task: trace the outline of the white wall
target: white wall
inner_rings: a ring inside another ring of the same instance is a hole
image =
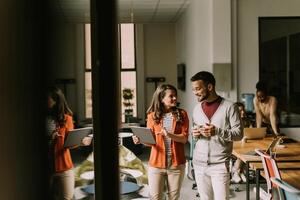
[[[76,76],[75,74],[76,82],[76,110],[77,114],[78,122],[80,122],[85,119],[85,51],[84,30],[84,24],[77,24],[76,27],[76,33],[75,31],[76,37],[76,46],[75,50],[76,58],[75,56],[76,61],[76,65],[74,66],[76,69]]]
[[[175,24],[143,24],[143,32],[144,44],[143,42],[144,50],[144,71],[145,77],[165,77],[166,79],[165,83],[171,84],[177,86],[177,75],[176,68],[177,65],[176,58],[175,29]],[[146,110],[149,105],[152,98],[153,93],[156,89],[154,83],[149,83],[145,82],[145,100]]]
[[[212,4],[210,0],[203,0],[201,1],[191,1],[189,6],[184,14],[176,25],[176,42],[178,47],[177,50],[177,63],[186,63],[186,91],[181,93],[182,105],[180,106],[184,108],[189,112],[187,113],[192,113],[193,108],[196,103],[196,99],[193,94],[190,88],[190,77],[199,71],[204,70],[208,71],[212,71],[212,36],[213,38],[212,29]]]
[[[190,77],[200,71],[204,70],[212,72],[213,63],[232,63],[231,46],[231,4],[230,0],[200,0],[202,1],[195,0],[190,2],[188,9],[180,19],[176,25],[177,57],[178,62],[182,62],[186,64],[187,68],[186,77],[186,83],[187,87],[186,91],[181,94],[183,101],[182,107],[186,108],[189,113],[192,113],[192,110],[197,101],[191,91],[190,84]],[[236,92],[234,89],[234,81],[233,84],[232,90],[225,93],[219,91],[219,94],[234,101],[236,97]],[[235,77],[234,69],[232,69],[233,77]]]
[[[212,71],[212,63],[232,63],[232,89],[228,92],[218,92],[223,96],[233,101],[241,100],[241,93],[255,93],[255,85],[259,78],[258,35],[258,16],[300,16],[300,1],[296,0],[266,0],[262,1],[258,0],[229,0],[199,1],[193,0],[190,4],[186,12],[180,19],[176,25],[177,58],[178,62],[182,62],[186,63],[187,69],[187,85],[189,85],[189,78],[198,71],[203,70]],[[183,103],[190,110],[189,105],[193,105],[193,96],[188,89],[183,95]]]
[[[144,28],[143,24],[137,24],[136,27],[136,52],[137,80],[137,116],[142,119],[146,118],[145,114],[145,110],[147,106],[146,104],[145,106],[146,99],[146,95],[145,90],[146,86],[145,79],[145,71],[144,67],[145,63],[144,56]]]
[[[80,121],[85,118],[84,113],[85,106],[84,101],[85,96],[84,95],[84,24],[78,24],[62,23],[60,24],[56,24],[56,28],[54,33],[52,34],[51,43],[52,46],[50,51],[52,52],[47,55],[51,56],[50,61],[50,66],[47,77],[48,79],[48,85],[56,85],[56,79],[75,79],[75,84],[69,84],[65,87],[67,92],[66,97],[69,104],[77,119],[76,125],[79,125]],[[64,85],[58,84],[59,87],[63,88]]]
[[[300,16],[300,0],[249,0],[238,0],[238,56],[238,79],[239,89],[238,94],[245,93],[255,93],[255,85],[258,80],[259,76],[259,58],[258,21],[258,17],[277,16]]]
[[[300,141],[300,133],[299,135],[300,131],[300,128],[293,127],[295,128],[282,128],[281,127],[280,132],[285,134],[286,135],[290,138]]]
[[[212,14],[213,22],[212,20],[213,26],[213,42],[212,40],[213,46],[213,62],[216,63],[231,63],[231,7],[230,0],[214,0],[213,3]]]
[[[233,101],[237,101],[237,84],[236,79],[237,73],[235,60],[233,58],[233,54],[232,47],[233,43],[232,28],[233,27],[232,22],[232,17],[231,0],[213,0],[212,16],[213,20],[213,42],[212,40],[213,46],[213,63],[231,63],[231,79],[227,80],[231,83],[231,88],[229,91],[219,92],[220,95],[224,97]],[[216,89],[218,89],[218,83],[222,83],[216,80]]]

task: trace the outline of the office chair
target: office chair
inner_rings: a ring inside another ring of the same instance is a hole
[[[278,186],[279,200],[299,200],[300,198],[300,190],[297,189],[290,185],[286,182],[277,178],[273,177],[271,179],[272,183],[276,184]]]
[[[277,187],[279,191],[278,190],[279,198],[277,199],[282,200],[300,200],[300,190],[297,189],[290,185],[284,181],[274,177],[271,178],[272,183],[278,186],[279,187]]]
[[[275,184],[271,182],[271,178],[276,178],[280,180],[281,180],[281,176],[275,159],[273,158],[264,151],[259,149],[255,149],[255,151],[261,158],[264,170],[266,182],[267,184],[267,199],[272,199],[274,195],[276,195],[275,191],[274,193],[274,189],[276,190],[278,186]],[[258,190],[257,192],[259,192]]]

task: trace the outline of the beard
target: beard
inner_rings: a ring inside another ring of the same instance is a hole
[[[208,97],[210,95],[207,93],[204,94],[200,96],[197,96],[198,103],[199,102],[205,101]]]

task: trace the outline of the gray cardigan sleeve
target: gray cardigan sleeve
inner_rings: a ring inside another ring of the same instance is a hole
[[[220,137],[225,141],[229,141],[228,142],[241,140],[243,137],[243,124],[239,114],[238,108],[232,104],[226,108],[226,123],[229,123],[224,126],[229,128],[217,128],[216,126],[216,134]]]

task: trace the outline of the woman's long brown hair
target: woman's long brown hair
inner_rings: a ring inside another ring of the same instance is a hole
[[[48,111],[48,115],[54,119],[60,126],[64,126],[66,122],[65,119],[65,114],[72,115],[73,115],[73,113],[69,107],[66,100],[65,96],[61,90],[62,89],[60,89],[56,87],[49,87],[47,93],[47,97],[51,97],[55,102],[55,105],[51,108]]]
[[[166,94],[166,90],[171,90],[175,91],[177,97],[177,89],[173,86],[169,84],[162,84],[160,85],[159,85],[153,95],[152,100],[149,107],[147,111],[147,114],[151,113],[149,112],[154,112],[153,120],[158,124],[162,118],[164,113],[164,106],[162,102],[162,100],[165,96]],[[175,117],[177,122],[182,122],[183,120],[183,118],[182,113],[181,113],[179,108],[175,107],[172,108],[172,113],[174,117]]]

